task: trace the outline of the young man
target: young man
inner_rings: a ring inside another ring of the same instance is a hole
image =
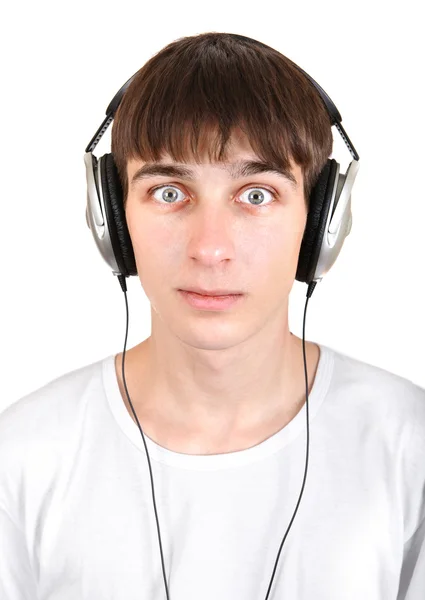
[[[172,600],[258,600],[265,598],[276,555],[295,508],[304,474],[306,429],[304,367],[301,340],[288,330],[288,298],[293,284],[313,186],[333,147],[329,117],[316,90],[287,58],[277,52],[222,33],[209,33],[176,40],[148,61],[129,86],[115,116],[112,134],[112,151],[122,185],[125,214],[140,281],[151,303],[151,336],[125,353],[126,387],[145,435],[151,459],[168,585]],[[62,376],[10,406],[0,418],[0,596],[10,600],[165,599],[146,450],[128,402],[122,378],[122,352]],[[404,378],[347,356],[321,344],[306,342],[311,440],[307,481],[302,501],[282,552],[269,599],[317,600],[420,600],[425,594],[425,390]],[[231,305],[210,311],[186,290],[238,295]]]

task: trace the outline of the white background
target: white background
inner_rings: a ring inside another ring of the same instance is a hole
[[[162,47],[176,38],[213,30],[245,34],[275,47],[303,68],[325,89],[340,110],[345,128],[360,155],[361,166],[352,196],[353,227],[334,266],[317,286],[307,310],[306,339],[319,342],[410,379],[425,388],[424,352],[423,279],[425,219],[423,171],[424,149],[424,49],[421,2],[362,1],[278,2],[215,1],[211,2],[119,2],[85,0],[82,4],[46,1],[10,3],[3,11],[1,37],[1,136],[2,186],[1,385],[0,410],[65,372],[123,350],[125,330],[125,300],[118,283],[98,253],[85,220],[86,186],[83,151],[103,119],[106,107],[120,86]],[[150,335],[150,306],[137,277],[127,279],[130,316],[129,348]],[[296,281],[290,297],[290,329],[302,338],[302,322],[307,285]],[[351,157],[334,129],[334,156],[345,170]],[[110,128],[94,152],[97,156],[110,151]]]

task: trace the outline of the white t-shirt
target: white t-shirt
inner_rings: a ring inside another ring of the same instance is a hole
[[[142,437],[121,399],[112,355],[61,376],[9,406],[0,416],[0,598],[7,600],[162,600],[166,598],[148,462]],[[309,395],[310,446],[307,477],[299,508],[283,546],[268,600],[425,600],[425,390],[407,379],[320,345],[321,353],[313,387]],[[265,600],[278,551],[297,504],[305,472],[306,448],[306,404],[291,422],[266,440],[246,450],[216,455],[187,455],[161,447],[145,435],[153,473],[155,494],[170,600]]]

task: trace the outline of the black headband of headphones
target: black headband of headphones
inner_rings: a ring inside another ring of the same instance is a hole
[[[347,134],[341,124],[342,118],[335,104],[319,84],[307,73],[299,66],[293,63],[296,68],[305,75],[314,86],[320,95],[324,103],[331,120],[331,126],[335,125],[351,154],[355,160],[359,161],[359,156]],[[136,74],[130,77],[114,96],[106,110],[106,116],[87,146],[84,152],[92,152],[105,132],[112,120],[126,90],[134,78]],[[228,34],[236,39],[253,43],[265,48],[274,49],[255,39],[237,34]]]

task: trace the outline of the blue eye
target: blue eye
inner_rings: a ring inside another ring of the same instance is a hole
[[[242,192],[240,197],[244,197],[247,193],[248,202],[247,203],[255,207],[261,208],[264,206],[268,206],[274,199],[274,195],[269,189],[258,187],[251,187]],[[182,194],[182,198],[185,197],[182,191],[177,186],[171,185],[164,185],[153,188],[151,194],[158,203],[163,205],[170,204],[177,204],[179,193]],[[267,199],[267,193],[270,198],[270,202],[264,203],[265,199]],[[161,194],[157,194],[160,190]]]
[[[168,186],[161,186],[157,187],[152,190],[152,194],[155,199],[161,203],[163,202],[167,204],[174,204],[176,199],[177,193],[177,189],[180,193],[181,191],[178,187],[172,186],[166,185]],[[161,200],[154,194],[161,189],[162,193],[160,194]]]
[[[273,197],[274,197],[273,193],[268,190],[264,188],[249,188],[243,192],[242,196],[248,192],[248,197],[249,203],[254,203],[251,205],[262,207],[263,205],[265,206],[271,202],[264,204],[265,197],[264,192],[265,192],[271,196],[273,202]],[[266,198],[267,200],[267,195]]]

